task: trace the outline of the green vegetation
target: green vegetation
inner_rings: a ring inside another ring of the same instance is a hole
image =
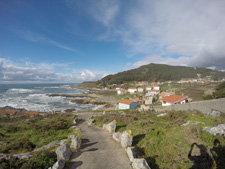
[[[140,156],[146,159],[152,169],[161,168],[175,169],[180,168],[184,169],[189,168],[195,165],[199,165],[197,161],[193,161],[193,157],[201,157],[200,151],[200,147],[202,151],[205,147],[207,154],[212,158],[205,163],[209,162],[212,168],[224,168],[225,164],[218,164],[218,161],[215,156],[210,152],[216,150],[215,144],[216,140],[224,150],[225,148],[225,139],[221,136],[215,136],[211,135],[206,132],[202,131],[202,127],[209,126],[215,126],[221,123],[225,123],[225,117],[214,118],[206,116],[198,112],[186,112],[182,111],[176,112],[172,111],[167,113],[167,115],[163,117],[157,117],[158,113],[149,111],[150,112],[140,112],[134,111],[128,110],[130,111],[125,111],[127,115],[120,115],[121,113],[117,111],[112,114],[109,114],[95,117],[96,124],[101,127],[105,123],[111,122],[113,120],[117,120],[117,131],[122,132],[126,130],[131,130],[133,134],[133,146],[135,146]],[[188,120],[201,123],[197,124],[192,124],[185,126],[180,126],[187,122]],[[217,157],[222,159],[222,157],[218,157],[218,152]]]
[[[217,87],[215,92],[212,94],[214,98],[225,98],[225,82],[222,83]]]
[[[148,81],[152,82],[163,81],[177,81],[182,79],[183,78],[198,78],[197,75],[198,73],[201,74],[201,78],[209,76],[214,80],[220,79],[225,77],[225,72],[218,71],[204,68],[196,68],[180,66],[172,66],[160,64],[149,64],[139,67],[139,68],[126,71],[118,73],[114,75],[109,75],[105,77],[99,81],[94,85],[108,86],[106,85],[117,84],[121,84],[126,82],[135,81]]]
[[[67,113],[58,113],[56,114],[51,114],[32,116],[28,115],[24,116],[9,116],[11,117],[0,116],[0,122],[1,120],[0,129],[0,144],[2,144],[0,147],[0,153],[22,153],[29,152],[36,148],[43,146],[53,141],[58,140],[65,139],[68,135],[75,134],[80,135],[79,131],[76,133],[70,128],[72,124],[72,120],[74,119],[74,115]],[[8,143],[5,146],[4,143]]]
[[[175,91],[175,94],[181,95],[182,94],[186,95],[190,98],[192,98],[192,101],[198,101],[203,100],[207,97],[205,96],[212,94],[214,92],[217,85],[218,84],[212,83],[207,83],[203,84],[195,83],[186,83],[182,84],[176,83],[172,83],[170,84],[165,84],[160,86],[162,92],[163,91],[167,91],[165,90],[171,91]]]
[[[23,159],[20,159],[13,157],[12,156],[10,160],[2,159],[1,158],[0,162],[2,169],[38,169],[48,169],[48,168],[53,166],[53,164],[57,161],[57,157],[55,152],[45,151],[39,151],[41,152],[34,153],[32,157],[32,158],[27,161]]]
[[[224,82],[220,84],[215,88],[215,92],[214,92],[211,94],[209,94],[205,96],[204,97],[205,100],[216,99],[221,98],[225,98],[225,82]]]

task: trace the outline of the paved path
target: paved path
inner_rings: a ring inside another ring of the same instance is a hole
[[[111,138],[110,134],[103,130],[103,129],[96,127],[88,127],[86,122],[85,121],[78,125],[78,126],[81,130],[84,140],[83,138],[83,143],[80,151],[76,152],[73,153],[70,160],[69,169],[132,169],[130,162],[124,150],[119,144]],[[86,119],[92,115],[91,113],[80,113],[79,116]]]

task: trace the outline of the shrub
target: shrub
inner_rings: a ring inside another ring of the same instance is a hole
[[[12,142],[6,146],[3,150],[3,153],[6,153],[10,151],[11,150],[19,150],[23,149],[23,151],[27,151],[28,152],[33,150],[36,146],[36,145],[31,142],[28,137],[24,137],[18,140],[14,140],[16,141]]]
[[[0,159],[0,165],[1,163],[0,167],[3,169],[20,169],[22,166],[24,162],[24,160],[21,160],[17,158],[13,157],[12,157],[8,160],[7,160],[4,158]]]
[[[48,169],[48,168],[53,166],[53,165],[57,160],[57,156],[55,152],[44,151],[40,151],[42,152],[39,152],[33,155],[31,159],[26,163],[25,162],[21,168],[22,169]]]

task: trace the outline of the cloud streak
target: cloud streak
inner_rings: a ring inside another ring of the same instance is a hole
[[[68,46],[53,40],[46,37],[46,36],[34,33],[30,31],[23,31],[18,33],[20,37],[26,40],[37,43],[43,43],[51,45],[59,48],[73,52],[78,53],[79,51]]]

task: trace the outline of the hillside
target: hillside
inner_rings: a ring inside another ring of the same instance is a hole
[[[126,82],[135,81],[149,81],[151,82],[156,81],[154,82],[161,81],[170,81],[168,80],[175,81],[180,80],[183,78],[198,78],[197,74],[201,74],[202,79],[203,78],[207,76],[210,76],[212,80],[217,80],[225,77],[225,72],[218,71],[204,68],[197,68],[181,66],[174,66],[159,64],[154,64],[150,63],[152,64],[145,65],[138,68],[122,72],[120,72],[114,75],[109,75],[98,81],[98,84],[102,85],[109,84],[118,84]]]

